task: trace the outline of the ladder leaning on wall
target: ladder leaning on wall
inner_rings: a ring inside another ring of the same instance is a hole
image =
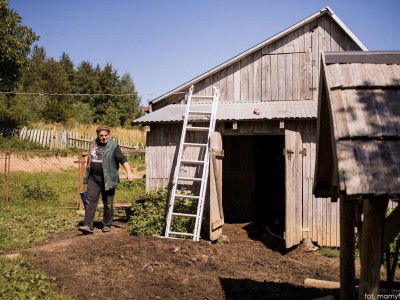
[[[166,223],[165,237],[170,238],[178,238],[191,237],[195,241],[199,241],[203,212],[208,180],[209,168],[209,156],[210,134],[215,128],[217,107],[219,98],[219,89],[213,87],[213,96],[203,96],[193,95],[193,84],[188,94],[180,144],[173,181]],[[193,231],[187,232],[183,232],[178,226],[174,226],[180,217],[189,220],[193,220],[192,225]],[[190,202],[197,208],[195,213],[182,211],[182,206],[178,202]],[[196,167],[195,176],[188,177],[181,174],[184,167]],[[195,159],[187,157],[187,150],[194,147],[198,148],[199,157]],[[187,192],[184,187],[185,185],[194,186],[198,185],[196,191]],[[201,141],[196,140],[195,142],[190,141],[190,137],[194,136],[193,132],[197,132],[197,136]],[[199,103],[209,103],[211,100],[211,105],[196,105]]]

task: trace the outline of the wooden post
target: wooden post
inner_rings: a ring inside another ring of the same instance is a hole
[[[10,165],[10,159],[11,155],[10,152],[5,152],[5,158],[4,173],[3,192],[3,200],[4,204],[7,204],[9,199],[9,183]]]
[[[355,218],[354,203],[350,202],[349,201],[346,196],[341,196],[340,199],[340,299],[355,299],[355,237],[354,239]]]
[[[379,290],[380,269],[382,258],[383,226],[388,202],[388,198],[374,198],[372,199],[364,200],[363,207],[364,218],[363,223],[361,246],[360,250],[361,254],[361,265],[359,291],[359,295],[358,299],[377,299]]]
[[[84,184],[83,182],[85,174],[86,168],[86,155],[84,152],[78,159],[77,164],[78,162],[78,182],[77,201],[77,209],[83,209],[84,207],[84,205],[82,199],[80,195],[81,192],[84,192]]]

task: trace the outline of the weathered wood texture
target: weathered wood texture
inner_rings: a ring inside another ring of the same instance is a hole
[[[360,251],[361,265],[359,291],[359,295],[358,299],[365,299],[365,295],[371,295],[373,299],[377,299],[379,291],[380,271],[383,253],[382,244],[382,235],[386,209],[387,208],[388,200],[382,200],[372,199],[370,200],[364,200],[363,203],[364,218]]]
[[[215,241],[222,233],[222,226],[224,223],[223,198],[222,189],[222,166],[224,153],[223,152],[222,138],[220,132],[212,132],[210,136],[210,169],[209,198],[207,199],[209,204],[209,213],[210,211],[209,220],[210,240]]]
[[[400,61],[396,64],[374,63],[373,59],[376,58],[379,62],[390,54],[385,53],[367,54],[359,55],[360,60],[368,58],[369,63],[358,63],[356,54],[352,55],[353,63],[333,63],[334,58],[340,58],[340,54],[325,54],[332,63],[324,65],[321,77],[323,81],[320,104],[325,111],[331,111],[331,117],[320,120],[322,129],[327,121],[331,118],[332,129],[329,124],[324,127],[332,133],[335,142],[333,154],[321,152],[322,157],[333,156],[333,161],[338,161],[340,190],[346,191],[347,197],[376,196],[400,194]],[[321,139],[325,139],[330,133],[320,132]],[[392,183],[388,185],[382,185],[382,182]],[[324,166],[320,166],[321,173]],[[322,161],[328,161],[324,157]],[[380,177],[381,181],[375,180]]]
[[[315,121],[287,121],[284,126],[291,132],[290,139],[292,146],[287,148],[294,152],[290,168],[285,172],[292,184],[288,184],[286,192],[287,199],[287,216],[290,220],[286,230],[286,236],[291,238],[289,244],[297,244],[304,238],[308,238],[322,246],[339,246],[340,242],[339,225],[339,202],[331,203],[329,198],[315,198],[312,193],[315,158]],[[229,205],[224,205],[224,213],[234,219],[252,219],[256,216],[254,199],[255,187],[255,166],[241,157],[253,157],[255,152],[255,142],[251,142],[255,135],[285,135],[285,130],[279,128],[279,121],[258,121],[256,122],[239,122],[237,130],[224,128],[224,123],[217,123],[216,130],[225,136],[235,136],[235,141],[227,139],[222,149],[232,151],[231,155],[222,159],[224,165],[223,184],[225,193],[223,197],[229,199]],[[177,148],[181,132],[181,125],[175,124],[157,124],[151,131],[147,138],[146,157],[146,180],[148,189],[159,186],[166,186],[170,180],[175,166]],[[199,155],[198,150],[192,149],[191,155],[195,156]],[[193,174],[194,169],[186,169],[187,174]]]

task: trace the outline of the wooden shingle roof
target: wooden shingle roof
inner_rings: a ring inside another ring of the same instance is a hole
[[[314,193],[319,197],[334,197],[341,193],[345,193],[348,198],[355,198],[383,196],[398,197],[400,193],[400,52],[327,52],[322,57],[319,97],[317,137],[317,153],[316,170],[314,184]]]

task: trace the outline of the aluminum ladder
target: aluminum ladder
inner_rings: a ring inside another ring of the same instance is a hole
[[[190,237],[195,241],[199,241],[205,199],[208,181],[209,169],[209,156],[210,134],[215,128],[217,107],[219,98],[219,89],[213,86],[213,96],[203,96],[193,95],[193,84],[188,93],[181,138],[179,148],[170,197],[166,223],[165,238],[186,238]],[[180,218],[184,218],[191,223],[194,232],[181,232],[183,229],[175,229],[174,222]],[[197,202],[196,213],[190,212],[180,211],[179,202],[184,202],[195,207]],[[182,175],[185,167],[195,169],[195,176],[189,177]],[[195,192],[188,193],[180,187],[186,184],[197,187]],[[190,152],[190,148],[197,148],[198,156],[196,159],[190,158],[186,152]],[[197,134],[194,142],[189,140]],[[197,105],[206,103],[208,105]]]

